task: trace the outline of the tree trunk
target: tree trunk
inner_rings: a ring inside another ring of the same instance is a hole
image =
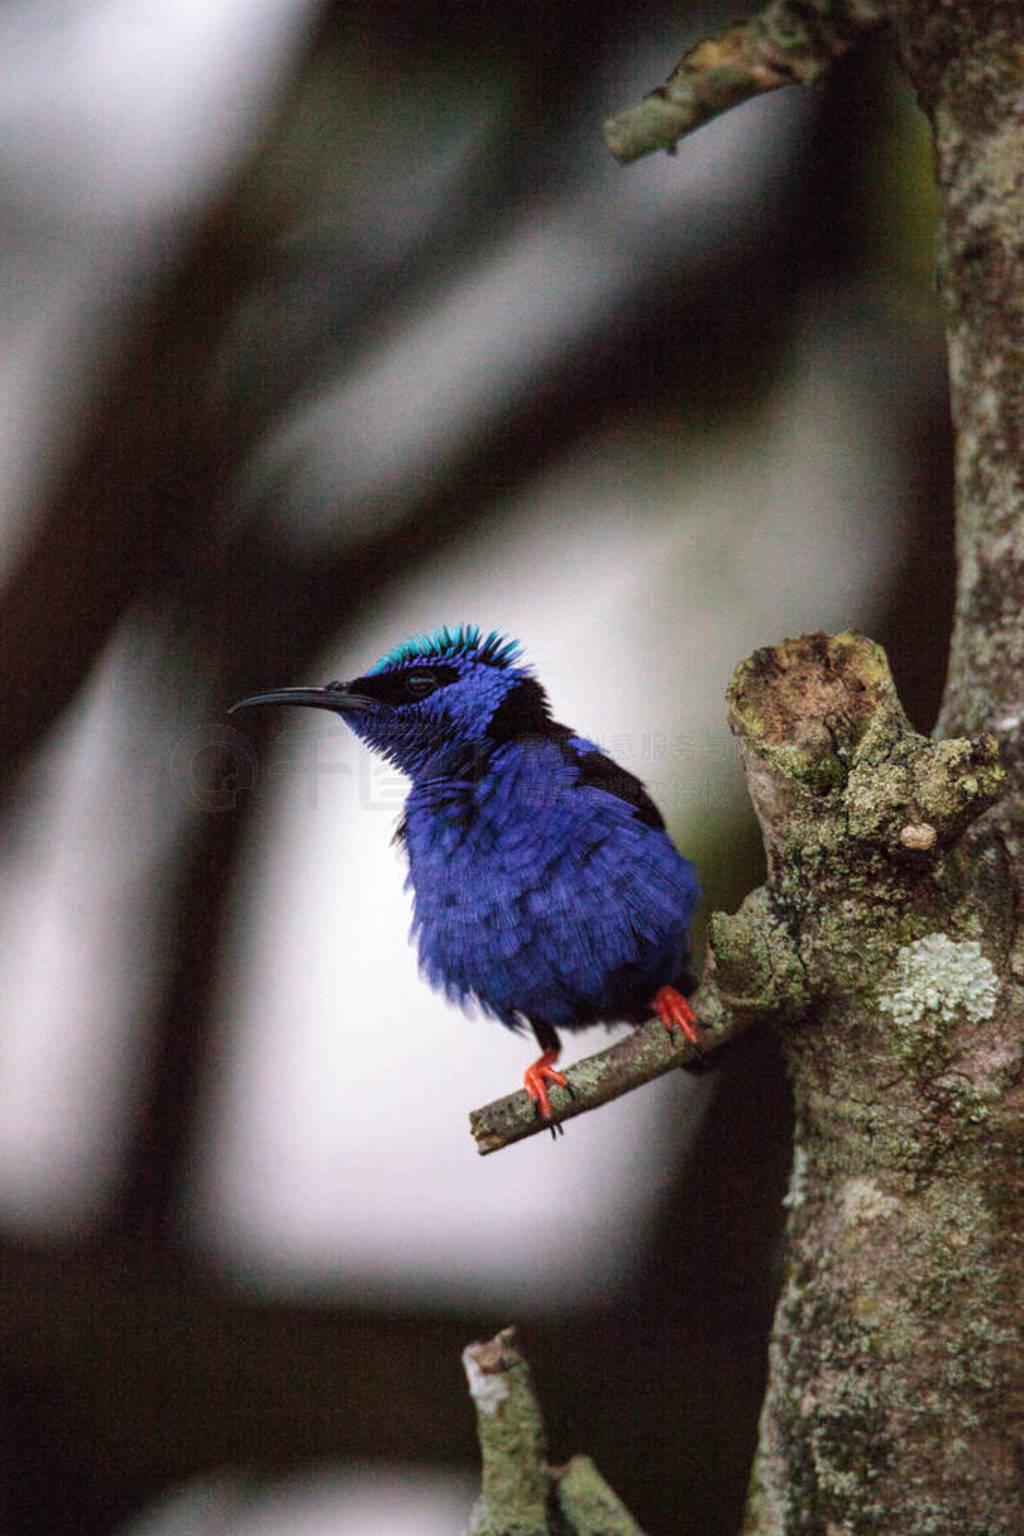
[[[857,638],[812,636],[754,656],[733,681],[733,712],[768,850],[770,879],[756,901],[772,922],[737,928],[736,919],[718,919],[713,934],[719,985],[756,992],[758,974],[784,978],[785,1040],[798,1116],[786,1277],[771,1343],[769,1386],[746,1529],[748,1533],[951,1533],[984,1536],[1021,1529],[1021,1280],[1020,1033],[1010,1020],[1014,991],[1005,971],[1015,916],[1004,842],[993,819],[963,826],[1003,783],[992,738],[931,742],[913,733],[900,709],[880,650]]]
[[[952,398],[957,443],[958,591],[955,632],[939,735],[994,733],[1007,774],[996,805],[961,838],[950,841],[925,801],[949,770],[968,796],[972,751],[988,773],[985,743],[917,743],[872,721],[858,740],[857,715],[841,702],[824,722],[834,741],[835,782],[807,782],[806,733],[814,724],[802,702],[775,698],[780,676],[740,680],[735,704],[773,868],[770,904],[790,933],[811,1001],[785,1032],[798,1118],[787,1276],[773,1331],[769,1385],[745,1531],[750,1536],[788,1532],[991,1535],[1024,1531],[1024,998],[1024,817],[1024,622],[1024,9],[1019,0],[907,0],[890,6],[904,61],[934,126],[940,203],[939,272],[948,325]],[[899,795],[890,773],[903,774],[904,824],[891,814]]]

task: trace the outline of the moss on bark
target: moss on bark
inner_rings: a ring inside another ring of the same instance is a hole
[[[769,855],[770,879],[755,903],[775,920],[758,924],[747,950],[753,987],[781,967],[803,978],[783,1025],[798,1121],[787,1274],[772,1341],[770,1382],[746,1528],[749,1534],[952,1531],[977,1536],[1018,1529],[1021,1365],[1015,1322],[1022,1228],[1019,1214],[1006,1223],[1022,1175],[1016,1100],[1024,1062],[1020,1032],[1006,1027],[1015,992],[1004,976],[1015,914],[1003,851],[992,823],[977,820],[999,795],[1005,780],[991,738],[935,743],[910,730],[879,648],[858,637],[813,635],[760,652],[736,672],[730,701]],[[743,986],[744,953],[734,945],[727,958],[734,985]]]

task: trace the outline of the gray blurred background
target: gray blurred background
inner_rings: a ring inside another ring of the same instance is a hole
[[[618,168],[600,141],[600,120],[660,81],[689,42],[733,18],[732,7],[525,4],[247,0],[10,0],[0,13],[0,520],[2,760],[0,855],[0,1529],[4,1535],[459,1536],[474,1494],[476,1449],[458,1361],[463,1344],[516,1320],[545,1402],[553,1458],[590,1452],[651,1536],[726,1536],[740,1520],[778,1274],[789,1134],[786,1084],[772,1041],[748,1042],[706,1078],[663,1081],[545,1138],[479,1160],[465,1114],[520,1083],[530,1045],[444,1004],[417,979],[400,858],[389,845],[403,786],[330,719],[225,714],[242,693],[357,674],[406,634],[462,620],[518,636],[564,718],[646,780],[716,906],[733,907],[760,875],[760,848],[724,722],[723,690],[750,649],[811,628],[864,628],[886,643],[911,718],[929,729],[942,681],[951,581],[948,406],[931,278],[931,199],[927,131],[884,46],[842,63],[826,90],[762,98],[702,130],[675,155]],[[600,1032],[571,1041],[573,1056],[605,1044]]]

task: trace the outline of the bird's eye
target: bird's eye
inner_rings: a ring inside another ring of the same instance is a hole
[[[430,671],[416,671],[408,674],[405,680],[406,689],[413,698],[423,698],[435,690],[439,684],[437,679]]]

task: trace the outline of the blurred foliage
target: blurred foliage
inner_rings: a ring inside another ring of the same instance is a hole
[[[875,128],[866,147],[862,171],[863,185],[854,189],[862,269],[866,275],[879,275],[895,284],[910,299],[915,296],[924,309],[933,305],[935,288],[934,247],[936,223],[936,200],[932,177],[932,141],[928,122],[916,103],[911,86],[896,64],[888,47],[879,47],[866,83],[873,96]]]

